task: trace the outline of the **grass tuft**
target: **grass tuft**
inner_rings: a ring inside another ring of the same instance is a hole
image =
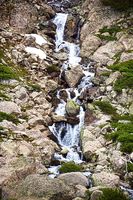
[[[67,163],[63,163],[60,169],[59,168],[60,173],[64,173],[75,172],[81,171],[81,166],[78,165],[73,162],[69,162]]]

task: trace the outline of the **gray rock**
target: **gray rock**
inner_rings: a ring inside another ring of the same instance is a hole
[[[30,175],[26,177],[26,179],[19,184],[11,191],[10,190],[9,197],[11,198],[14,196],[18,198],[19,200],[19,197],[23,197],[23,199],[30,198],[28,197],[41,198],[45,198],[49,200],[71,200],[76,197],[74,188],[67,185],[61,180],[59,179],[52,179],[46,176],[34,174],[35,175]]]
[[[71,69],[66,71],[65,74],[65,79],[67,83],[69,86],[70,87],[75,87],[79,82],[84,75],[81,67],[80,66],[76,66],[78,67],[75,67]]]
[[[83,40],[81,48],[81,56],[84,57],[88,57],[93,53],[94,53],[96,49],[100,46],[101,42],[101,40],[97,37],[93,35],[89,34],[85,39],[86,40]]]
[[[72,173],[67,173],[59,175],[58,179],[59,177],[59,179],[64,181],[66,184],[71,185],[81,185],[85,187],[89,186],[88,185],[88,181],[87,177],[86,177],[80,172],[70,172]]]
[[[92,176],[93,181],[95,186],[99,186],[112,187],[110,188],[114,187],[119,186],[120,182],[120,180],[119,176],[115,175],[114,173],[106,172],[102,171],[104,172],[96,173],[95,172]]]
[[[0,112],[4,112],[10,114],[20,114],[21,112],[21,110],[19,106],[13,102],[9,101],[3,101],[1,102],[0,103]]]

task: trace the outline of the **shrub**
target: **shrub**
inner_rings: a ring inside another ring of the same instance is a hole
[[[132,90],[133,86],[133,60],[131,60],[117,64],[109,66],[107,67],[110,69],[114,71],[120,71],[122,75],[122,77],[120,79],[116,80],[116,81],[114,85],[114,89],[119,92],[121,92],[123,88],[131,88]]]
[[[73,162],[70,162],[62,164],[61,168],[59,169],[60,173],[65,173],[74,172],[81,171],[81,166],[78,165]]]
[[[103,193],[99,199],[100,200],[129,200],[129,199],[122,191],[118,189],[105,188],[103,189],[102,190]]]
[[[116,115],[116,108],[115,108],[107,101],[95,101],[94,104],[95,105],[99,107],[101,111],[105,113],[106,114],[112,115]]]
[[[18,118],[14,115],[13,114],[9,114],[2,112],[0,112],[0,122],[4,120],[12,121],[12,122],[16,124],[20,122],[19,121]]]
[[[118,1],[114,0],[102,0],[103,4],[109,6],[113,7],[114,8],[120,10],[127,10],[129,8],[133,7],[133,0],[116,0]]]
[[[114,132],[106,136],[107,139],[112,139],[113,142],[117,142],[115,141],[121,142],[121,151],[128,153],[131,153],[133,150],[133,124],[131,123],[124,124],[120,123],[114,123],[111,125],[115,128],[117,128],[117,131]]]
[[[133,172],[133,163],[127,163],[127,168],[128,172]]]

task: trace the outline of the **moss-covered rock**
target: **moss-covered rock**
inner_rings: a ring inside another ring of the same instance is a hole
[[[80,106],[74,101],[72,100],[68,100],[66,106],[66,111],[69,116],[74,116],[78,114],[80,110]]]
[[[63,163],[60,169],[59,168],[60,173],[64,173],[75,172],[81,171],[81,166],[76,164],[73,162],[69,162],[67,163]]]

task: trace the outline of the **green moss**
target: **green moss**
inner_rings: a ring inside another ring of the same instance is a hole
[[[0,122],[4,120],[7,120],[12,122],[16,124],[20,122],[19,121],[18,118],[14,115],[13,114],[9,114],[2,112],[0,112]]]
[[[85,200],[90,200],[91,194],[92,193],[88,190],[86,190],[85,195]]]
[[[121,0],[116,0],[118,1],[114,0],[100,0],[102,1],[104,5],[110,6],[118,10],[126,10],[131,8],[132,6],[133,8],[133,1],[131,0],[123,0],[125,1]]]
[[[110,66],[107,67],[113,71],[120,71],[122,75],[123,76],[116,80],[116,81],[114,85],[114,89],[119,92],[121,92],[123,88],[128,89],[128,88],[132,89],[133,87],[133,60],[129,60],[129,61],[124,62]]]
[[[103,193],[99,199],[100,200],[129,200],[129,199],[122,191],[118,189],[105,188],[103,189],[102,190]]]
[[[128,172],[133,172],[133,163],[127,163],[127,168]]]
[[[107,101],[96,101],[95,100],[94,105],[99,107],[102,112],[109,115],[115,115],[116,113],[116,108],[115,108]]]
[[[30,84],[32,83],[28,84],[30,88],[31,91],[35,91],[40,92],[41,90],[41,89],[40,85],[36,84]]]
[[[56,65],[49,65],[51,66],[47,66],[47,71],[48,73],[52,73],[55,72],[60,73],[60,68]]]
[[[60,173],[64,173],[75,172],[81,171],[81,166],[78,165],[73,162],[70,162],[62,164],[61,168],[59,169]]]

